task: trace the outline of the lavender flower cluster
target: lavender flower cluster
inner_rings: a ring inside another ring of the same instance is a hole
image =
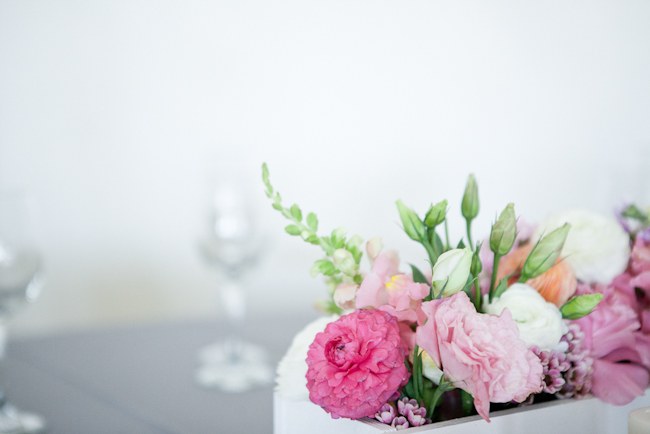
[[[426,417],[426,408],[420,406],[416,400],[404,397],[396,401],[396,406],[390,403],[384,404],[375,416],[378,421],[390,425],[398,430],[420,426],[431,422]]]
[[[572,322],[569,326],[569,331],[562,337],[561,341],[567,348],[566,352],[554,350],[541,350],[536,347],[532,347],[533,351],[541,361],[543,368],[543,393],[555,395],[561,399],[585,397],[591,390],[591,377],[593,360],[588,354],[587,349],[583,347],[584,335],[578,324]]]
[[[568,346],[566,357],[570,365],[569,369],[563,373],[565,383],[557,394],[558,398],[583,398],[591,392],[592,382],[592,373],[593,359],[588,353],[588,349],[583,345],[584,339],[584,334],[579,325],[572,322],[569,326],[569,331],[564,335],[562,339]]]

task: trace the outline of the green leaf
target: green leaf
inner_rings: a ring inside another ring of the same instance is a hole
[[[339,249],[344,247],[345,245],[345,232],[342,228],[338,228],[334,230],[333,230],[330,237],[332,246],[335,249]]]
[[[320,239],[317,235],[313,234],[311,234],[304,240],[311,244],[315,245],[319,245],[320,243]]]
[[[603,298],[603,294],[597,293],[592,294],[587,294],[573,297],[562,306],[560,310],[564,319],[575,320],[583,317],[591,313],[597,306]]]
[[[461,239],[458,244],[457,247],[459,249],[464,249],[466,246],[463,240]]]
[[[331,276],[337,272],[336,268],[334,264],[330,260],[326,259],[321,259],[314,262],[314,269],[326,276]]]
[[[290,209],[291,216],[293,217],[296,222],[301,222],[302,220],[302,214],[301,210],[297,204],[293,204]]]
[[[423,273],[414,265],[413,264],[409,264],[411,268],[412,271],[413,281],[417,283],[429,284],[428,280],[427,279]]]
[[[414,349],[413,358],[413,371],[412,375],[414,379],[415,399],[420,403],[422,399],[422,389],[423,391],[422,382],[422,360],[421,355],[419,351],[419,347],[416,345]]]
[[[493,295],[491,295],[490,300],[491,301],[494,299],[498,299],[508,288],[508,281],[510,277],[510,274],[502,279],[501,279],[499,283],[495,289]]]
[[[290,224],[285,227],[285,232],[289,234],[289,235],[296,236],[300,235],[302,231],[300,227],[296,225]]]
[[[650,217],[635,205],[631,203],[622,213],[623,217],[629,218],[643,222],[647,222]]]
[[[474,400],[473,396],[469,393],[461,389],[460,392],[463,412],[467,417],[467,415],[471,415],[474,411]]]
[[[306,220],[307,226],[315,233],[318,229],[318,219],[316,215],[312,212],[311,212],[307,214]]]
[[[262,165],[262,179],[265,186],[265,194],[270,198],[273,194],[273,188],[270,182],[269,174],[269,170],[267,164],[264,162]]]

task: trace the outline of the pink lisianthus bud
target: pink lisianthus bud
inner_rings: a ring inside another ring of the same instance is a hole
[[[323,408],[335,418],[344,417],[354,419],[368,416],[373,417],[382,407],[409,379],[409,373],[405,365],[406,352],[400,336],[400,332],[397,320],[394,316],[380,310],[368,309],[356,311],[341,317],[336,321],[328,324],[324,331],[318,334],[309,348],[307,359],[308,370],[306,376],[310,400]]]

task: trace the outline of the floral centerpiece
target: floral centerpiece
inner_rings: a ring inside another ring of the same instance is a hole
[[[499,215],[485,240],[475,243],[471,227],[479,211],[478,187],[473,175],[468,180],[460,207],[466,230],[464,239],[453,243],[448,234],[448,201],[436,202],[421,216],[398,200],[397,209],[406,236],[421,245],[429,266],[423,270],[411,264],[405,272],[395,251],[384,250],[378,237],[366,242],[339,229],[321,236],[315,213],[304,214],[297,204],[286,207],[270,181],[266,164],[261,167],[266,193],[275,209],[290,221],[285,232],[322,249],[325,256],[314,263],[312,274],[323,276],[330,296],[318,305],[328,316],[311,323],[297,336],[278,368],[278,391],[290,397],[306,396],[334,418],[373,418],[398,429],[424,425],[436,421],[477,414],[489,422],[490,411],[539,402],[593,396],[612,404],[624,405],[644,393],[650,381],[650,213],[630,204],[610,218],[579,210],[560,214],[534,227],[518,221],[513,204],[508,204]],[[364,250],[369,262],[369,270],[361,271]]]

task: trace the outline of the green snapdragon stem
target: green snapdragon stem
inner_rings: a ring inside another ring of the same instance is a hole
[[[471,235],[471,220],[466,220],[466,226],[468,241],[469,246],[471,250],[474,250],[474,248]]]
[[[498,269],[501,256],[497,253],[494,253],[493,267],[489,292],[489,298],[491,302],[493,300],[492,299],[496,282],[497,275],[498,273]]]

